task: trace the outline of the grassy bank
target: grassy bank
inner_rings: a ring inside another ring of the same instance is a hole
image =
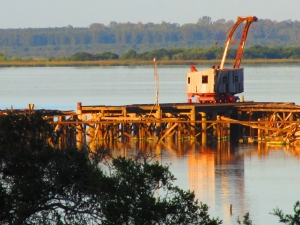
[[[101,60],[99,61],[27,61],[29,62],[23,61],[4,61],[0,62],[0,67],[33,67],[56,66],[54,67],[61,66],[119,66],[143,65],[149,65],[153,64],[153,61],[125,60]],[[201,64],[216,65],[220,64],[220,60],[162,60],[157,62],[158,64],[165,65],[189,65],[193,64],[194,65]],[[242,64],[263,64],[284,63],[300,63],[300,59],[246,59],[242,60]],[[226,63],[231,64],[233,63],[233,60],[227,60]]]

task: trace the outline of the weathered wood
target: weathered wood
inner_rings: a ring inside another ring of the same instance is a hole
[[[229,136],[232,131],[238,129],[238,139],[242,136],[258,136],[261,140],[281,137],[287,139],[292,140],[296,133],[299,140],[300,126],[300,106],[290,103],[268,103],[243,102],[239,103],[197,104],[179,103],[152,105],[98,106],[83,106],[78,102],[77,112],[70,111],[48,110],[41,110],[47,120],[55,126],[55,130],[59,133],[59,146],[76,144],[80,149],[84,144],[99,143],[103,140],[108,141],[118,140],[125,141],[135,138],[143,140],[154,139],[160,141],[169,137],[180,139],[192,138],[199,139],[202,137],[202,145],[205,145],[205,139],[211,136],[216,136],[221,140]],[[24,110],[13,110],[16,113],[31,113],[33,109],[26,109]],[[2,110],[0,115],[6,115],[10,110]]]
[[[157,141],[160,141],[164,138],[172,131],[178,126],[178,123],[175,123],[173,126],[167,129],[162,137],[159,137],[161,138]]]

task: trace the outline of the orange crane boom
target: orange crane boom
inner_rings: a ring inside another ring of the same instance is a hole
[[[220,70],[224,68],[225,61],[230,43],[233,35],[238,26],[245,21],[246,21],[246,24],[244,28],[242,37],[241,38],[239,46],[237,51],[235,60],[233,68],[239,68],[240,66],[241,61],[245,45],[249,28],[252,23],[252,22],[256,22],[258,19],[257,17],[253,16],[250,16],[246,17],[238,17],[236,22],[232,28],[224,46],[224,50],[220,66]]]

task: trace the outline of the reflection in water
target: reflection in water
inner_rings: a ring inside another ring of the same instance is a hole
[[[188,176],[189,188],[195,191],[196,196],[204,203],[208,204],[215,201],[215,160],[216,156],[215,152],[208,148],[202,148],[198,150],[191,148],[188,153]]]
[[[225,225],[231,222],[226,220],[230,219],[230,204],[237,208],[239,212],[244,210],[244,171],[243,156],[231,149],[229,142],[219,142],[215,149],[208,147],[203,147],[198,150],[192,149],[189,151],[188,158],[189,182],[189,188],[195,191],[196,196],[203,202],[209,205],[212,211],[216,211],[218,212],[215,216],[222,216]]]
[[[177,179],[176,185],[185,190],[188,189],[195,191],[196,197],[202,202],[210,206],[209,212],[213,217],[218,217],[224,221],[223,224],[227,224],[231,225],[236,224],[238,215],[241,219],[246,212],[250,212],[250,217],[255,224],[265,224],[273,220],[273,224],[277,222],[277,218],[269,214],[276,206],[282,206],[283,210],[286,205],[290,210],[297,199],[285,185],[280,187],[281,183],[288,182],[295,186],[300,184],[300,175],[291,169],[300,169],[300,147],[286,146],[269,146],[263,143],[241,144],[237,146],[230,145],[230,142],[214,142],[206,147],[195,141],[188,140],[175,142],[168,141],[159,143],[143,141],[130,142],[126,143],[116,142],[101,143],[109,149],[114,157],[121,155],[127,157],[139,155],[143,154],[164,164],[171,164],[170,169]],[[285,195],[278,200],[280,204],[277,203],[274,193],[278,189]],[[293,199],[284,204],[283,199]],[[276,180],[284,180],[280,183],[273,183]],[[232,216],[230,213],[230,205],[232,205]]]

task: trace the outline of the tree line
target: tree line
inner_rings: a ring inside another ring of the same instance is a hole
[[[112,22],[108,25],[97,23],[92,24],[88,27],[81,27],[77,28],[70,25],[65,27],[46,28],[6,29],[0,29],[0,52],[3,52],[10,57],[14,56],[41,57],[59,57],[71,55],[77,52],[89,52],[93,54],[109,51],[120,55],[131,49],[140,52],[151,51],[155,49],[188,48],[197,48],[195,47],[207,48],[213,46],[216,42],[220,42],[225,39],[228,32],[235,22],[231,20],[227,21],[224,19],[213,21],[207,16],[203,16],[195,23],[191,23],[180,25],[176,23],[171,23],[163,22],[159,24],[149,23],[122,23]],[[247,46],[259,45],[266,46],[298,46],[300,38],[300,21],[287,20],[279,22],[267,19],[260,19],[251,26],[248,35]],[[235,34],[240,34],[242,29],[238,29]]]
[[[52,61],[87,61],[110,60],[153,60],[153,58],[160,60],[217,60],[222,58],[223,51],[223,47],[212,47],[208,48],[196,48],[186,49],[182,48],[166,49],[158,49],[147,52],[142,52],[140,53],[135,50],[131,49],[121,55],[111,52],[105,52],[93,54],[88,52],[78,52],[68,57],[51,57],[45,60]],[[300,47],[289,47],[275,46],[271,47],[267,46],[256,45],[245,49],[243,56],[243,59],[300,59]],[[0,53],[0,61],[33,61],[32,58],[9,57],[3,53]],[[227,55],[227,59],[234,59],[236,55],[236,48],[230,48]]]
[[[136,225],[143,224],[177,224],[218,225],[222,224],[222,220],[210,216],[208,212],[209,207],[195,199],[194,192],[183,190],[173,184],[176,179],[167,166],[161,165],[145,156],[128,158],[113,158],[109,150],[99,146],[95,151],[91,151],[87,148],[79,149],[72,147],[58,149],[58,134],[54,131],[54,127],[45,120],[41,112],[37,111],[30,114],[20,114],[10,113],[0,116],[0,224],[7,225],[39,224],[43,225],[96,224],[112,225],[117,224],[131,224]],[[277,208],[271,213],[278,217],[280,223],[295,225],[300,225],[300,204],[298,200],[294,206],[294,214],[286,214],[281,210]],[[253,224],[248,213],[246,213],[242,222],[238,217],[236,223],[247,225]]]

